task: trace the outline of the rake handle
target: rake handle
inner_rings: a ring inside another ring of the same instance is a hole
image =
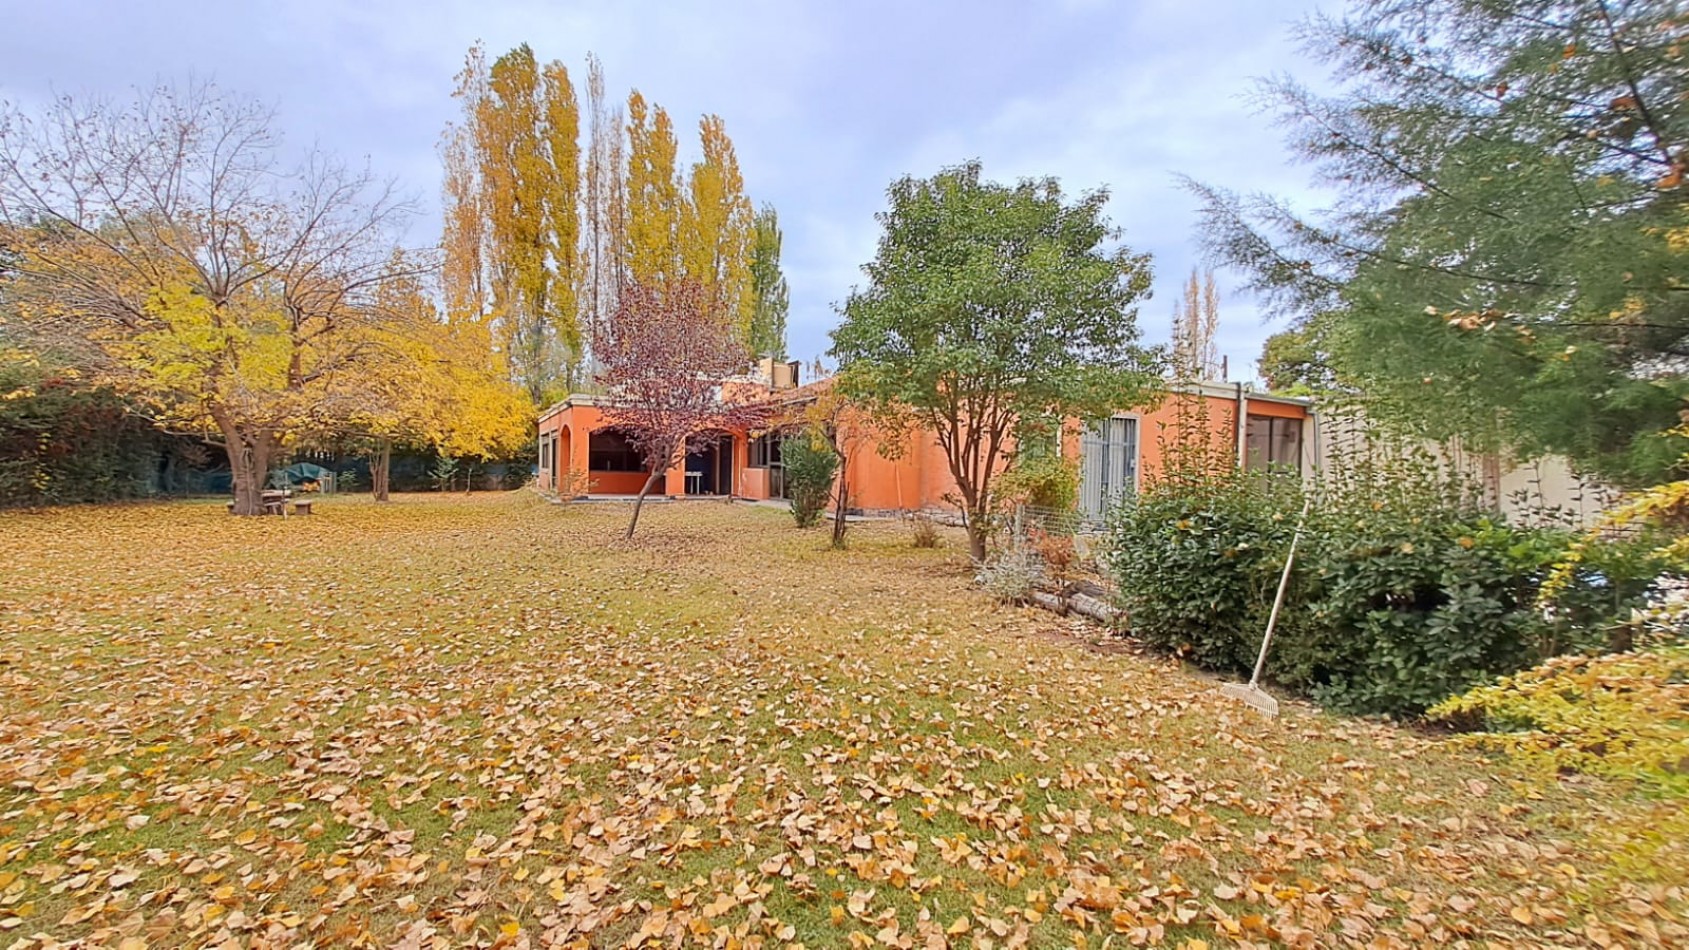
[[[1250,688],[1258,688],[1258,683],[1263,672],[1270,644],[1280,612],[1288,584],[1296,551],[1312,501],[1312,494],[1305,501],[1296,526],[1281,575],[1258,657],[1249,684]]]

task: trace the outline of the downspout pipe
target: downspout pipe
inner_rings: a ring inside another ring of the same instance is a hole
[[[1234,383],[1235,393],[1234,436],[1237,469],[1241,471],[1246,467],[1246,427],[1245,422],[1248,403],[1246,391],[1242,382]]]

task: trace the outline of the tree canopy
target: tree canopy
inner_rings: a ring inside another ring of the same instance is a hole
[[[841,387],[870,406],[905,410],[936,434],[957,483],[975,557],[983,557],[993,477],[1012,454],[1014,428],[1021,420],[1100,416],[1137,403],[1155,384],[1153,355],[1138,345],[1135,303],[1149,293],[1151,271],[1148,257],[1111,243],[1119,236],[1102,212],[1108,193],[1099,189],[1068,200],[1055,178],[1029,179],[1006,185],[983,180],[980,163],[971,161],[926,179],[904,177],[889,188],[890,209],[877,215],[883,229],[875,259],[864,267],[870,285],[852,293],[843,308],[844,321],[833,333],[832,355],[839,360]]]
[[[1291,131],[1293,145],[1338,195],[1336,210],[1305,215],[1269,195],[1242,197],[1208,185],[1193,185],[1206,202],[1205,234],[1212,252],[1247,272],[1254,287],[1296,319],[1305,337],[1290,348],[1321,355],[1335,384],[1363,392],[1369,413],[1433,437],[1454,436],[1527,455],[1562,452],[1579,466],[1626,485],[1660,480],[1680,465],[1684,440],[1670,434],[1689,394],[1689,288],[1683,271],[1689,236],[1684,174],[1689,158],[1689,21],[1671,0],[1366,0],[1344,19],[1314,18],[1302,30],[1308,53],[1333,65],[1340,90],[1325,97],[1288,78],[1263,83],[1262,95]]]
[[[228,449],[238,513],[255,514],[269,461],[288,435],[311,423],[329,404],[337,382],[372,359],[369,333],[398,319],[384,304],[383,289],[414,266],[394,252],[395,235],[411,208],[388,184],[321,154],[309,153],[297,168],[283,161],[267,107],[201,85],[145,91],[127,103],[63,96],[36,116],[13,111],[0,116],[0,236],[14,262],[6,290],[16,338],[66,354],[140,401],[159,423],[219,441]]]
[[[775,208],[765,204],[756,212],[750,266],[752,309],[749,336],[751,354],[783,360],[787,357],[787,324],[789,308],[789,287],[780,265],[783,237]]]
[[[441,152],[445,168],[443,241],[446,312],[454,322],[483,323],[494,349],[537,408],[587,381],[592,373],[590,346],[616,315],[620,289],[633,282],[657,290],[689,281],[705,291],[711,309],[748,343],[756,332],[764,290],[779,280],[777,246],[772,260],[761,259],[756,216],[723,118],[706,114],[698,120],[698,160],[683,165],[675,124],[667,110],[633,89],[621,107],[609,96],[601,63],[589,54],[584,108],[566,68],[556,60],[542,65],[525,43],[489,61],[484,47],[471,47],[454,93],[462,102],[461,119],[446,130]],[[589,141],[580,146],[583,114]]]

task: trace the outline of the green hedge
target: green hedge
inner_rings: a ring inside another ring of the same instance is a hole
[[[1420,485],[1397,482],[1328,486],[1309,517],[1268,666],[1270,680],[1340,711],[1413,715],[1455,693],[1569,650],[1604,647],[1664,566],[1641,553],[1641,541],[1617,546],[1583,573],[1558,610],[1545,611],[1536,603],[1540,583],[1571,538],[1564,530],[1510,526],[1433,476]],[[1117,584],[1133,633],[1147,643],[1213,670],[1242,677],[1252,667],[1302,501],[1302,486],[1295,479],[1238,475],[1154,484],[1113,511],[1103,563]]]
[[[0,507],[26,507],[119,500],[151,494],[159,488],[161,464],[168,465],[172,440],[130,411],[126,402],[109,389],[88,385],[73,373],[43,365],[33,357],[14,350],[0,350]]]

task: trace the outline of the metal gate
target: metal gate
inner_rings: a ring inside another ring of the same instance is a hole
[[[1101,522],[1108,508],[1121,496],[1135,491],[1138,459],[1137,419],[1115,417],[1096,423],[1087,429],[1082,440],[1081,473],[1081,511],[1088,521]]]

